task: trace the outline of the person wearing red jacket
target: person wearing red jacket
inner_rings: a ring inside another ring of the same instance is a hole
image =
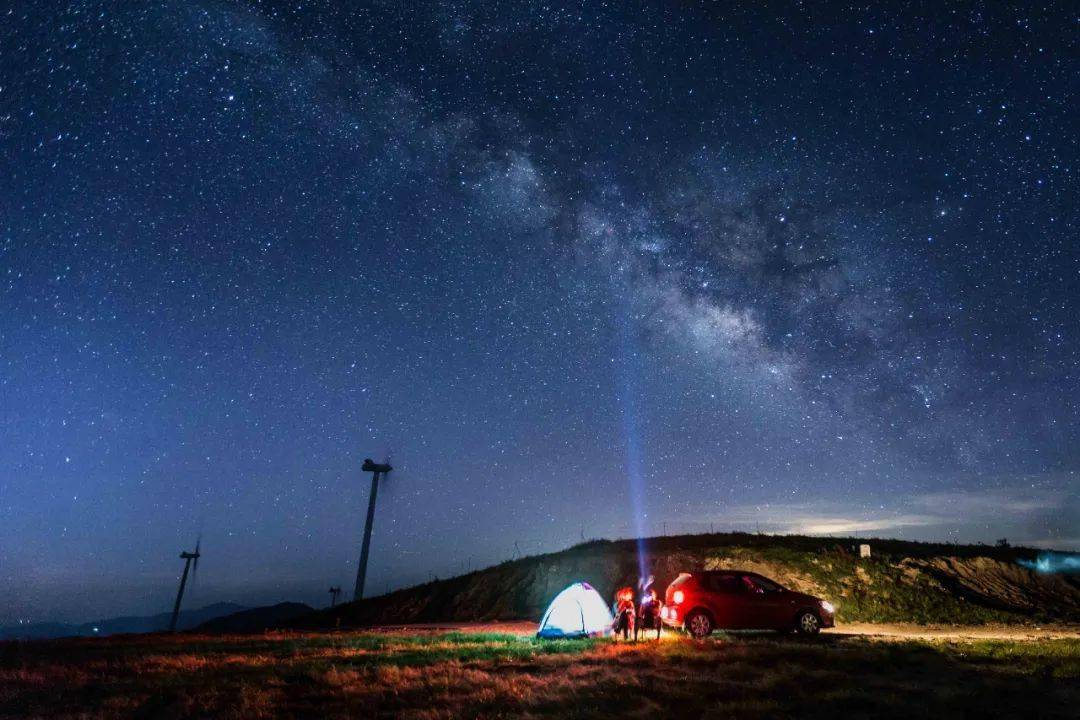
[[[636,637],[635,623],[637,614],[635,609],[634,592],[631,587],[625,587],[616,592],[614,631],[616,638],[621,631],[624,640],[628,640],[631,633]]]

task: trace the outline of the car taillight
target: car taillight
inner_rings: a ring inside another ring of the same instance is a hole
[[[676,604],[680,604],[684,601],[685,597],[684,592],[680,590],[676,590],[673,594],[673,602]]]

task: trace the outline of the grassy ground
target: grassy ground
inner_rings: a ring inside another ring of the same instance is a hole
[[[744,717],[884,717],[953,716],[1073,718],[1080,699],[1080,638],[1029,641],[885,641],[827,634],[812,640],[771,635],[717,636],[701,644],[671,633],[659,642],[617,644],[609,640],[549,642],[513,634],[400,632],[254,636],[242,637],[156,636],[0,644],[0,718],[224,717],[229,718],[372,717],[492,717],[651,718],[663,716]]]

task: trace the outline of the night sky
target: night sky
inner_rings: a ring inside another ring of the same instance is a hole
[[[331,583],[352,591],[369,482],[361,460],[388,457],[396,468],[380,491],[368,586],[373,593],[599,537],[719,530],[825,533],[1080,548],[1080,269],[1076,6],[1066,3],[480,2],[15,2],[0,14],[0,623],[169,610],[182,562],[201,532],[204,556],[188,607],[216,601],[326,603]]]

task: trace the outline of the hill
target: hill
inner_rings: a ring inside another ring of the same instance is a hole
[[[825,597],[838,606],[838,619],[843,622],[896,622],[964,624],[1042,622],[1080,622],[1080,574],[1044,574],[1022,564],[1036,565],[1036,549],[926,543],[893,540],[724,533],[720,534],[657,537],[645,540],[647,568],[662,589],[683,570],[737,568],[760,572],[794,589]],[[407,623],[539,619],[550,599],[572,581],[587,580],[609,599],[617,587],[636,584],[638,576],[637,540],[587,542],[563,551],[506,562],[490,568],[319,611],[292,623],[298,628],[323,628]],[[870,544],[871,558],[858,558],[857,545]]]
[[[247,609],[207,621],[195,628],[195,632],[216,633],[256,633],[275,628],[301,617],[311,614],[315,609],[305,603],[283,602],[276,605]]]
[[[36,623],[8,626],[0,628],[0,640],[18,640],[47,639],[76,636],[85,637],[100,637],[116,634],[157,632],[167,630],[172,614],[167,612],[148,616],[129,616],[110,618],[79,624],[51,623]],[[215,618],[246,610],[245,606],[232,603],[215,603],[198,609],[181,611],[178,618],[177,629],[188,630]]]

